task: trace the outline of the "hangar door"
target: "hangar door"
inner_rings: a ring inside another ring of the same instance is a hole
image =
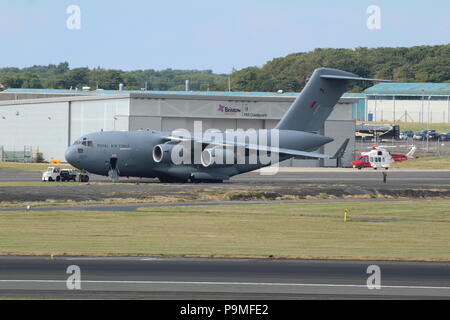
[[[129,124],[130,131],[144,129],[148,129],[160,131],[161,129],[161,118],[159,117],[145,116],[136,116],[130,115],[130,126]]]
[[[334,155],[339,148],[344,142],[347,138],[351,138],[350,139],[348,146],[344,155],[342,159],[342,166],[346,167],[350,167],[349,161],[350,162],[354,160],[355,138],[355,120],[350,120],[346,121],[325,121],[325,136],[333,137],[334,141],[324,146],[324,154]],[[324,159],[324,165],[328,167],[332,167],[336,166],[336,160],[332,159]]]
[[[199,119],[193,118],[180,118],[162,118],[162,131],[170,131],[178,129],[186,129],[192,132],[194,129],[194,121],[201,121],[203,131],[210,129],[218,129],[222,131],[229,129],[233,129],[233,130],[237,128],[237,119],[205,119],[197,118]]]

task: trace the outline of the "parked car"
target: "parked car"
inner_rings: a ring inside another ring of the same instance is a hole
[[[438,140],[441,141],[450,141],[450,132],[446,133],[443,133],[438,136]]]
[[[402,132],[407,135],[407,136],[412,138],[414,134],[415,133],[411,130],[406,130]]]
[[[414,140],[427,140],[427,138],[430,140],[436,140],[438,137],[438,135],[435,130],[421,130],[423,131],[417,132],[415,133],[413,137]]]
[[[409,138],[413,138],[414,134],[414,132],[410,130],[404,130],[406,131],[402,131],[399,136],[399,139],[404,140],[408,139]]]
[[[426,134],[422,131],[418,132],[416,132],[413,137],[414,140],[425,140],[426,138]]]
[[[436,131],[434,130],[425,130],[426,134],[425,133],[425,138],[426,138],[428,134],[428,139],[431,140],[436,140],[438,139],[438,135]]]

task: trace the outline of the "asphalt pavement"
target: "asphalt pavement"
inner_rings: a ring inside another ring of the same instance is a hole
[[[405,169],[376,170],[370,169],[362,170],[341,168],[281,168],[278,173],[271,175],[264,175],[257,171],[236,176],[225,182],[227,184],[252,185],[256,184],[265,185],[275,185],[310,184],[348,184],[365,186],[372,185],[378,186],[383,185],[383,172],[387,173],[389,185],[405,185],[405,186],[450,184],[450,170],[427,170]],[[37,182],[41,181],[41,173],[37,172],[32,172],[8,170],[0,170],[0,182],[7,182],[11,181],[24,182]],[[159,183],[157,179],[151,179],[129,178],[121,177],[119,182],[126,183]],[[108,178],[103,176],[91,175],[91,182],[109,182]]]
[[[130,257],[117,258],[108,257],[30,257],[2,256],[0,260],[0,298],[37,298],[166,299],[424,299],[450,299],[450,263],[416,262],[308,260],[223,259]],[[374,275],[380,275],[378,283]]]

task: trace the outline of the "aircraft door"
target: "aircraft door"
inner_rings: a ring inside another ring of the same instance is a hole
[[[109,164],[109,168],[108,175],[111,180],[111,181],[116,182],[118,181],[120,174],[118,167],[118,159],[117,155],[113,154],[110,159]]]

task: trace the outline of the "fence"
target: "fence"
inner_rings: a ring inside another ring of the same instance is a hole
[[[405,154],[409,152],[414,145],[417,149],[415,153],[420,154],[439,155],[446,156],[450,155],[450,141],[443,141],[431,140],[427,141],[417,140],[413,140],[411,137],[405,140],[384,139],[375,143],[374,141],[365,142],[363,141],[355,141],[355,156],[358,156],[362,152],[368,152],[372,145],[390,146],[389,151],[396,153],[401,153]]]
[[[450,123],[450,115],[448,111],[434,111],[426,112],[420,111],[416,112],[410,111],[405,110],[400,112],[396,112],[383,110],[379,110],[377,113],[369,112],[367,121],[382,122],[394,122],[417,123]]]
[[[41,162],[42,155],[39,151],[39,147],[25,146],[24,145],[23,149],[18,150],[14,148],[13,150],[7,150],[4,146],[0,146],[0,161],[11,162]]]

